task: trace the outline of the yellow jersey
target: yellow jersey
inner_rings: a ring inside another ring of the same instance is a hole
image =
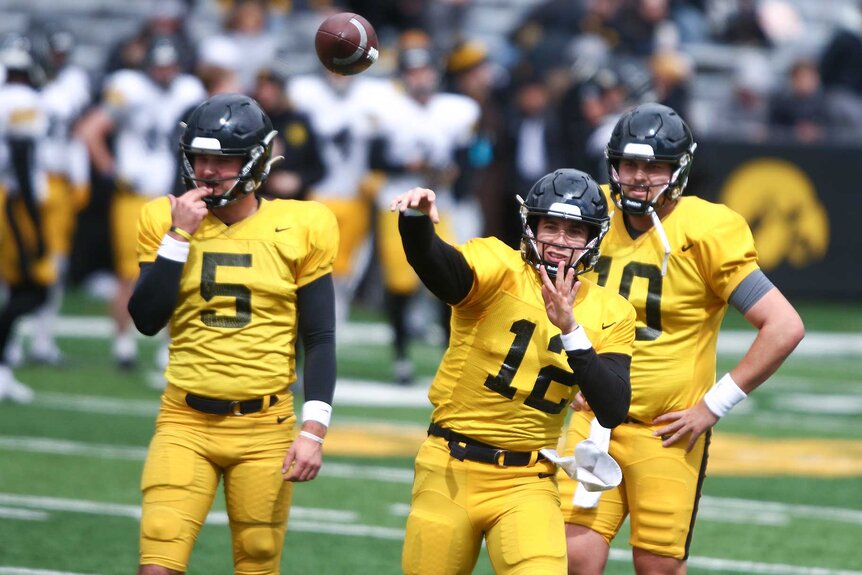
[[[195,232],[181,278],[177,304],[170,321],[170,361],[165,373],[167,381],[189,392],[207,397],[240,400],[278,392],[295,382],[295,349],[297,330],[296,302],[298,289],[331,272],[338,244],[338,229],[333,213],[317,202],[286,200],[261,200],[258,211],[242,221],[228,226],[209,213]],[[138,258],[141,263],[154,262],[163,237],[171,225],[169,198],[161,197],[147,203],[141,211],[138,224]]]
[[[744,218],[725,206],[708,202],[697,197],[687,196],[679,199],[675,209],[661,221],[671,247],[666,276],[661,274],[664,248],[656,229],[652,228],[635,239],[628,234],[621,209],[611,215],[611,226],[601,245],[601,255],[596,267],[586,276],[602,285],[617,290],[632,303],[637,311],[637,332],[631,369],[632,400],[629,413],[631,418],[647,423],[660,414],[687,408],[698,402],[715,382],[717,338],[730,296],[743,279],[758,268],[753,236]]]
[[[520,253],[495,238],[478,238],[457,247],[474,273],[474,284],[465,299],[453,307],[450,342],[428,394],[434,408],[432,418],[436,423],[479,441],[510,450],[529,451],[557,445],[568,406],[578,389],[578,381],[569,366],[559,330],[549,321],[542,296],[539,274],[522,259]],[[574,316],[584,328],[597,353],[617,353],[631,355],[634,336],[635,311],[623,297],[588,280],[583,280],[574,304]]]

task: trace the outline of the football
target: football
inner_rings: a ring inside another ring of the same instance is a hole
[[[315,50],[320,61],[327,69],[337,74],[346,76],[360,73],[370,67],[378,58],[378,40],[376,32],[370,23],[363,17],[354,13],[345,12],[332,15],[322,22],[316,33],[315,40]]]

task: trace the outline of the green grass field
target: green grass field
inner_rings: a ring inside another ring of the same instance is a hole
[[[862,377],[862,355],[852,352],[832,353],[813,346],[792,357],[777,375],[717,427],[689,566],[689,573],[817,575],[862,575]],[[24,366],[16,374],[38,392],[33,405],[0,404],[0,574],[129,574],[136,569],[140,473],[160,394],[149,385],[148,362],[156,347],[151,340],[142,341],[143,368],[133,373],[118,373],[111,362],[109,339],[97,337],[66,337],[59,341],[70,362],[63,368]],[[284,574],[399,574],[403,528],[410,499],[413,454],[427,425],[430,409],[421,398],[442,351],[421,343],[412,349],[422,379],[409,391],[389,384],[363,385],[359,380],[390,380],[389,346],[366,337],[361,343],[346,337],[339,347],[339,374],[345,399],[338,401],[321,477],[296,489],[282,567]],[[193,553],[189,573],[216,574],[231,573],[230,540],[222,503],[218,501]],[[842,332],[845,343],[862,334],[862,306],[799,306],[810,332]],[[626,532],[614,542],[608,574],[631,573]],[[72,294],[65,313],[101,313],[102,305]],[[474,573],[493,573],[484,553]],[[728,369],[737,358],[722,354],[719,368]],[[726,325],[734,330],[743,326],[739,317],[729,317]],[[377,399],[381,405],[364,405],[362,399]]]

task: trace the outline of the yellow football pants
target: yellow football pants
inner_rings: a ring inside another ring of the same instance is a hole
[[[169,384],[163,396],[155,434],[150,444],[141,482],[143,496],[140,541],[140,563],[157,565],[184,572],[197,535],[208,513],[222,476],[233,543],[234,570],[236,574],[278,574],[292,491],[292,483],[283,480],[280,467],[295,435],[292,393],[280,393],[277,404],[261,412],[239,416],[210,415],[193,410],[184,403],[185,392]]]
[[[609,453],[620,465],[623,473],[622,483],[616,488],[602,493],[597,507],[589,509],[575,507],[572,502],[577,484],[560,471],[558,475],[563,514],[566,522],[587,527],[603,536],[608,543],[615,537],[627,515],[631,515],[631,531],[630,544],[634,547],[659,555],[683,559],[687,557],[689,533],[694,520],[705,470],[705,449],[708,433],[701,436],[690,453],[686,453],[687,437],[670,447],[662,447],[661,438],[651,434],[662,426],[636,423],[625,423],[612,430]],[[577,443],[588,437],[592,413],[576,412],[572,416],[566,436],[564,454],[572,454]]]
[[[484,538],[495,573],[499,575],[564,575],[567,569],[565,535],[553,465],[544,460],[530,466],[506,468],[490,464],[451,458],[446,440],[432,436],[425,440],[416,458],[411,510],[407,522],[402,559],[402,571],[408,575],[459,575],[472,573]]]

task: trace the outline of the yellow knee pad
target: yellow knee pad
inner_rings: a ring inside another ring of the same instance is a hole
[[[144,537],[152,540],[161,541],[174,541],[180,539],[183,534],[184,528],[184,518],[178,511],[171,507],[167,506],[154,505],[145,508],[141,518],[141,532]]]
[[[231,527],[234,535],[234,548],[235,570],[237,575],[257,573],[274,573],[278,571],[284,539],[285,526],[270,525],[266,526],[231,523]]]

